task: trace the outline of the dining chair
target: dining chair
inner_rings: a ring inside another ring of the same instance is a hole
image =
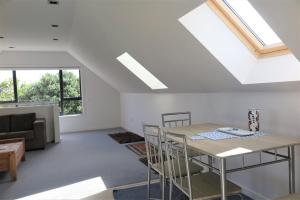
[[[160,127],[156,125],[143,124],[143,129],[145,141],[146,150],[147,154],[148,170],[148,177],[147,196],[150,200],[150,189],[152,176],[151,178],[151,169],[155,171],[159,175],[160,179],[161,189],[161,199],[165,199],[165,191],[166,187],[165,186],[167,181],[169,177],[169,173],[167,163],[166,155],[164,146],[165,144],[162,139],[162,133]],[[190,174],[196,174],[201,173],[204,168],[193,163],[189,163],[190,165]],[[186,164],[183,158],[178,158],[178,162],[175,164],[181,166]],[[181,171],[181,176],[187,175],[187,171]]]
[[[166,153],[168,169],[170,179],[170,183],[169,198],[171,200],[172,196],[173,187],[176,186],[184,194],[191,200],[194,199],[200,200],[207,199],[211,199],[221,197],[220,176],[212,172],[202,173],[195,175],[191,176],[190,165],[188,158],[187,144],[185,135],[170,133],[164,133],[164,137],[166,138]],[[227,191],[228,195],[240,194],[241,188],[233,183],[227,180]],[[179,162],[178,158],[184,157],[185,164],[181,165],[175,164]],[[184,170],[186,173],[184,176],[182,173]],[[174,145],[175,141],[178,144]]]
[[[191,125],[191,112],[174,112],[170,113],[163,113],[162,116],[162,126],[164,127],[173,128],[171,127],[187,126]]]
[[[187,112],[178,112],[164,113],[160,116],[162,116],[162,126],[166,128],[175,128],[180,127],[193,125],[192,124],[191,112],[189,111],[185,111]],[[190,157],[196,159],[201,159],[196,157],[202,157],[202,155],[198,152],[191,150],[193,149],[188,149]],[[212,162],[211,159],[212,158],[208,158],[209,162]]]

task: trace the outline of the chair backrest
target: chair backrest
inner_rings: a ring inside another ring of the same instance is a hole
[[[177,187],[179,189],[189,197],[189,199],[192,199],[191,177],[188,159],[187,150],[186,136],[184,135],[164,132],[164,135],[166,143],[166,154],[168,165],[169,176],[171,180]]]
[[[145,141],[146,148],[147,154],[148,165],[149,165],[158,172],[160,173],[164,173],[162,170],[164,166],[163,167],[163,163],[164,157],[163,159],[162,144],[162,138],[161,131],[160,127],[156,125],[144,124],[143,125],[143,129]],[[157,167],[160,166],[160,168]]]
[[[191,112],[175,112],[173,113],[166,113],[162,114],[162,125],[163,127],[167,127],[171,128],[174,127],[187,126],[191,125]]]

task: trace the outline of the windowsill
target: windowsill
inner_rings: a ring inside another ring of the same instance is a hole
[[[79,114],[64,115],[61,115],[58,117],[63,118],[74,117],[78,117],[83,115],[83,113],[81,113]]]
[[[53,103],[38,103],[34,104],[34,103],[29,104],[27,103],[28,104],[24,103],[0,103],[0,108],[16,108],[31,107],[37,107],[50,106],[57,105]]]

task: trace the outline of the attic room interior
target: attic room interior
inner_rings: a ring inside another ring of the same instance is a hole
[[[85,0],[0,0],[0,200],[62,200],[73,199],[96,200],[142,200],[151,199],[174,200],[241,200],[300,200],[300,6],[300,0]]]

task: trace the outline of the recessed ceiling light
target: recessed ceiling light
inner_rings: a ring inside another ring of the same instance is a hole
[[[54,41],[58,41],[60,39],[56,38],[53,38]]]
[[[48,3],[52,5],[58,5],[59,3],[59,1],[57,0],[48,0]]]
[[[56,24],[52,24],[51,27],[56,28],[58,28],[60,26]]]

